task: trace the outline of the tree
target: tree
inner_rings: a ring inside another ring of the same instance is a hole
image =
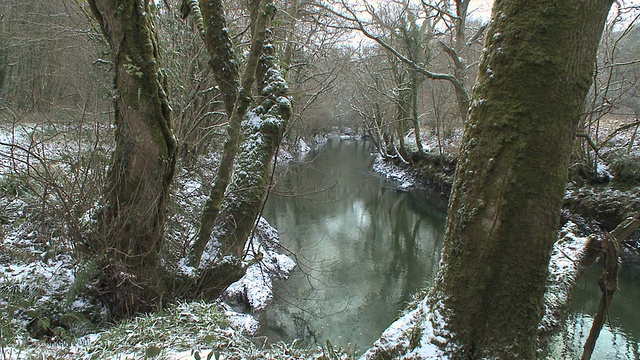
[[[421,1],[422,15],[416,15],[423,23],[427,22],[426,28],[434,33],[441,27],[451,30],[452,45],[447,44],[443,41],[437,42],[453,63],[454,73],[432,71],[430,64],[419,63],[421,59],[408,51],[404,53],[401,48],[396,46],[385,39],[385,29],[380,29],[379,15],[382,11],[376,9],[372,2],[364,0],[353,3],[342,0],[329,0],[318,5],[342,19],[348,23],[347,28],[358,31],[367,38],[372,40],[395,57],[413,71],[429,79],[446,81],[452,85],[456,97],[460,118],[465,119],[468,113],[470,100],[469,93],[465,84],[467,65],[463,58],[464,52],[484,34],[484,27],[480,27],[476,33],[467,40],[467,12],[469,0],[456,0],[456,15],[450,12],[451,4],[447,1],[438,1],[435,5],[426,1]],[[409,5],[410,1],[398,0],[394,4],[405,4]],[[426,38],[435,37],[435,34],[427,34]],[[372,20],[363,20],[370,17]]]
[[[92,109],[102,104],[99,94],[103,91],[103,73],[98,66],[88,66],[98,56],[98,41],[94,41],[98,33],[91,30],[87,31],[85,9],[78,3],[73,3],[57,0],[42,2],[6,0],[0,4],[0,96],[2,104],[18,112],[39,112],[43,114],[51,113],[59,120],[61,109],[73,111],[77,106]]]
[[[612,1],[541,1],[534,4],[520,0],[496,1],[473,95],[473,100],[454,183],[446,228],[442,272],[435,285],[434,302],[440,300],[450,310],[447,328],[456,344],[456,352],[466,357],[535,358],[537,328],[541,317],[551,249],[555,240],[568,172],[571,151],[585,98],[591,83],[596,51]]]
[[[291,104],[287,85],[277,63],[269,26],[276,10],[272,0],[254,0],[249,3],[251,43],[244,70],[240,71],[231,39],[222,2],[186,0],[183,4],[183,15],[193,14],[202,30],[211,61],[212,68],[222,95],[229,122],[221,161],[208,198],[203,208],[199,231],[185,264],[199,270],[197,279],[189,279],[187,288],[194,284],[197,293],[214,299],[228,286],[244,274],[245,266],[242,262],[246,243],[255,225],[268,189],[272,163],[291,113]]]
[[[632,19],[626,19],[620,14],[630,10],[620,7],[618,16],[614,17],[607,25],[599,52],[594,80],[579,129],[579,143],[575,150],[575,162],[572,180],[579,182],[585,181],[596,183],[608,180],[608,176],[603,176],[599,169],[603,163],[611,166],[615,181],[623,180],[624,176],[617,176],[616,156],[624,155],[617,151],[607,151],[606,148],[614,145],[620,133],[627,131],[634,132],[626,146],[626,156],[629,154],[636,137],[639,124],[638,119],[640,112],[639,92],[640,86],[640,69],[638,55],[638,38],[639,32],[636,26],[640,20],[640,15],[636,14]],[[605,131],[612,119],[617,122],[616,129]]]
[[[114,108],[116,145],[110,166],[108,182],[105,187],[104,203],[98,214],[98,228],[88,243],[96,259],[100,274],[96,289],[100,297],[110,309],[114,317],[126,316],[137,312],[154,310],[160,302],[164,289],[159,252],[163,236],[166,213],[165,209],[176,162],[176,142],[172,133],[171,111],[168,101],[166,81],[161,69],[157,41],[152,22],[152,9],[149,0],[90,0],[89,5],[111,47],[114,73]]]
[[[504,0],[495,2],[476,82],[449,206],[441,269],[428,299],[430,310],[437,315],[421,320],[432,323],[452,358],[472,358],[535,359],[538,326],[543,313],[543,302],[551,249],[556,237],[572,149],[585,98],[592,80],[596,51],[612,1],[590,0],[573,0],[565,1],[543,0],[533,3],[522,0]],[[410,344],[419,344],[423,326],[418,323],[411,336]],[[438,313],[444,317],[442,325],[434,323]]]

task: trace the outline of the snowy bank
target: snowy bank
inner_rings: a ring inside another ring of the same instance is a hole
[[[576,284],[576,280],[582,273],[589,256],[589,248],[593,243],[595,239],[594,235],[581,236],[579,226],[569,219],[558,232],[558,239],[554,245],[549,265],[549,272],[547,288],[545,295],[544,314],[538,329],[538,336],[541,341],[540,347],[544,347],[548,337],[561,326],[561,314],[568,306],[571,299],[571,294]]]
[[[392,163],[387,161],[384,161],[381,156],[377,156],[374,161],[372,167],[373,171],[381,175],[386,179],[392,182],[398,189],[406,191],[415,188],[417,180],[414,176],[410,175],[407,171]]]
[[[228,287],[221,297],[232,306],[248,309],[253,313],[264,310],[273,298],[273,280],[288,278],[296,265],[292,259],[278,252],[279,242],[277,230],[270,225],[264,218],[260,218],[251,241],[247,243],[245,251],[246,255],[244,261],[251,263],[243,277]],[[261,261],[254,261],[260,257]]]
[[[447,341],[446,322],[446,310],[440,302],[432,310],[428,296],[425,291],[423,298],[409,306],[400,317],[389,326],[367,352],[362,355],[361,360],[382,358],[413,359],[446,359],[447,347],[453,345]],[[581,273],[593,239],[591,236],[585,237],[578,235],[580,230],[577,224],[569,220],[558,233],[558,239],[554,245],[549,265],[549,274],[544,307],[544,315],[539,326],[539,344],[541,348],[545,346],[549,335],[561,325],[561,313],[569,304],[571,292],[575,285],[576,280]]]

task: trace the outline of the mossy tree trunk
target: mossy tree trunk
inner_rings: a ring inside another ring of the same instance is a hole
[[[244,248],[258,217],[268,189],[273,159],[277,150],[291,112],[287,85],[276,63],[273,44],[266,41],[269,34],[268,25],[276,11],[272,0],[253,0],[249,5],[252,20],[251,27],[251,46],[240,81],[235,83],[237,88],[225,90],[222,84],[225,78],[229,84],[234,77],[220,72],[225,66],[214,67],[222,92],[232,91],[235,96],[222,159],[210,196],[204,207],[200,229],[189,260],[189,265],[198,269],[198,275],[189,291],[208,298],[215,298],[230,284],[242,276],[245,270],[242,261]],[[232,61],[232,50],[224,19],[224,9],[217,0],[201,2],[203,21],[207,26],[204,33],[212,61]],[[253,94],[254,87],[258,88],[259,96]],[[191,7],[195,1],[190,0]]]
[[[252,0],[249,4],[249,10],[252,18],[251,27],[252,39],[251,47],[242,76],[242,80],[238,81],[239,74],[232,44],[227,28],[223,4],[217,0],[200,1],[205,29],[205,42],[211,58],[211,63],[224,99],[225,105],[230,118],[226,131],[227,135],[220,164],[217,170],[213,185],[208,198],[203,207],[200,226],[190,259],[190,266],[198,267],[207,244],[211,239],[211,234],[217,222],[227,192],[242,139],[242,121],[253,100],[253,89],[265,39],[266,26],[274,14],[275,8],[271,1]]]
[[[0,44],[0,106],[2,106],[5,104],[3,102],[5,90],[4,91],[5,86],[4,86],[7,73],[7,59],[6,52],[3,45]]]
[[[161,74],[156,36],[153,29],[151,8],[148,0],[89,0],[90,7],[110,45],[113,57],[114,81],[114,109],[116,145],[113,155],[104,195],[104,205],[98,215],[99,225],[90,242],[91,249],[97,258],[100,271],[98,292],[115,318],[155,309],[161,301],[164,292],[159,254],[166,215],[165,209],[168,197],[169,187],[174,175],[176,158],[176,143],[172,131],[171,110],[168,103],[166,78]]]
[[[257,65],[257,59],[262,46],[252,46],[251,57],[247,62],[242,85],[243,93],[240,95],[244,101],[238,102],[238,91],[241,87],[238,63],[228,29],[224,7],[220,0],[211,0],[209,1],[200,1],[200,8],[202,12],[202,20],[205,25],[204,32],[204,39],[210,58],[210,64],[223,97],[225,109],[229,118],[221,161],[216,173],[210,193],[203,207],[197,238],[190,256],[189,264],[195,267],[199,266],[203,251],[209,240],[221,207],[225,192],[229,184],[241,137],[241,121],[249,105],[248,101],[253,85],[253,74]],[[190,0],[191,5],[195,4],[195,0]]]
[[[476,358],[535,359],[537,328],[543,312],[543,299],[552,245],[556,237],[572,147],[584,100],[591,83],[596,51],[612,0],[542,0],[534,3],[523,0],[502,0],[495,3],[464,137],[449,209],[443,253],[443,265],[432,294],[432,304],[444,304],[447,310],[450,342],[456,358]]]
[[[211,261],[203,261],[200,266],[204,273],[199,280],[199,289],[207,289],[207,295],[215,297],[229,285],[244,274],[243,263],[244,251],[259,216],[270,185],[273,162],[291,113],[291,101],[286,82],[275,60],[274,45],[269,41],[265,46],[258,71],[258,86],[262,100],[259,105],[247,112],[242,123],[242,131],[244,140],[241,145],[235,165],[232,178],[213,232],[216,236],[215,241],[210,241],[205,252],[218,251],[218,259]],[[205,259],[212,259],[206,255]]]
[[[258,86],[263,101],[246,115],[242,125],[245,139],[241,147],[233,177],[216,232],[224,252],[241,258],[247,241],[259,215],[269,187],[273,160],[279,147],[283,134],[291,114],[291,100],[286,82],[275,60],[274,47],[270,40],[266,45],[260,64]]]
[[[190,265],[195,267],[199,267],[204,249],[211,239],[211,235],[223,205],[224,197],[232,177],[235,162],[242,138],[241,129],[241,123],[253,100],[253,89],[260,59],[264,49],[266,26],[272,15],[273,11],[266,12],[267,7],[274,7],[270,1],[253,0],[251,8],[262,5],[265,10],[261,12],[253,11],[252,42],[241,81],[237,81],[238,74],[230,38],[226,26],[223,6],[218,0],[201,2],[203,18],[207,26],[205,32],[205,41],[211,57],[211,62],[224,98],[227,111],[231,110],[229,123],[221,161],[208,198],[204,205],[198,235],[192,251]],[[215,61],[223,61],[236,68],[232,72],[225,66],[215,65]],[[235,99],[231,103],[230,92]]]

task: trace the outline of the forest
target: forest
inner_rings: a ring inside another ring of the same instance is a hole
[[[636,1],[412,0],[153,0],[1,0],[0,13],[0,309],[0,359],[330,359],[639,358],[640,327],[616,324],[640,316],[635,304],[640,255],[640,6]],[[596,292],[584,325],[576,331],[575,309],[588,278]]]

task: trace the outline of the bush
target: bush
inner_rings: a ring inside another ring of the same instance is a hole
[[[6,174],[0,176],[0,195],[5,196],[17,196],[25,194],[29,191],[29,187],[26,183],[24,178],[14,173]]]
[[[610,169],[614,176],[614,181],[618,183],[628,184],[633,185],[640,185],[640,156],[626,155],[628,156],[621,156],[614,159],[613,160],[610,165]]]

